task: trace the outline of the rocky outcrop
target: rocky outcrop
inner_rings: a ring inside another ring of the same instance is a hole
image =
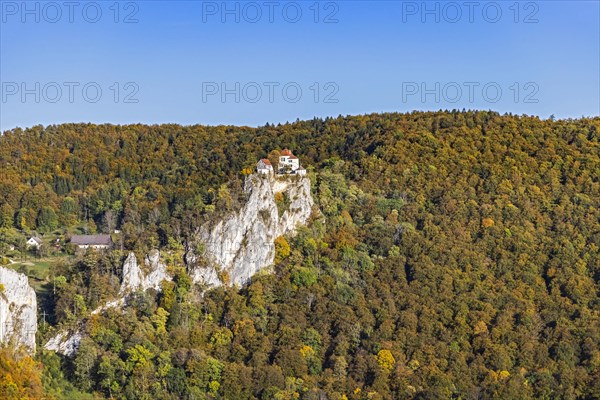
[[[163,280],[171,280],[172,278],[168,275],[166,265],[160,259],[160,254],[157,250],[153,250],[146,257],[144,261],[146,269],[150,272],[146,275],[138,264],[137,259],[134,253],[130,252],[123,266],[123,276],[119,294],[125,295],[138,290],[144,291],[151,288],[159,290]]]
[[[253,175],[247,179],[244,191],[248,200],[238,211],[234,212],[215,224],[199,228],[194,239],[189,242],[185,258],[190,276],[195,283],[203,283],[210,287],[222,285],[221,273],[227,271],[231,284],[243,285],[258,271],[272,264],[275,256],[275,238],[284,235],[294,235],[297,225],[305,225],[312,213],[314,203],[311,194],[310,180],[303,176],[282,177]],[[160,290],[162,281],[171,279],[158,251],[153,251],[145,258],[143,268],[139,265],[135,254],[130,252],[124,263],[122,280],[118,298],[113,300],[94,310],[92,314],[100,313],[109,308],[119,307],[125,304],[128,295],[139,290],[155,289]],[[46,344],[45,348],[69,356],[76,355],[84,330],[81,328],[73,332],[60,332]],[[279,209],[275,197],[280,192]],[[202,254],[195,254],[197,248],[203,248]]]
[[[138,264],[137,259],[134,253],[130,252],[123,265],[123,271],[121,284],[118,298],[110,301],[92,311],[92,315],[101,313],[108,309],[123,306],[126,302],[127,296],[139,290],[143,291],[152,288],[160,291],[161,281],[173,279],[168,275],[166,265],[161,261],[159,251],[153,250],[146,257],[144,261],[144,269],[148,271],[146,274]],[[61,331],[47,342],[43,348],[54,351],[67,356],[73,356],[76,354],[83,336],[81,328],[73,332]]]
[[[143,273],[137,262],[137,258],[133,252],[130,252],[123,265],[122,274],[122,279],[119,293],[123,294],[141,287],[144,279]]]
[[[79,347],[80,343],[82,339],[82,334],[80,330],[79,330],[71,334],[69,332],[63,331],[56,335],[47,342],[44,347],[45,349],[54,351],[63,355],[71,357],[75,355]]]
[[[310,179],[302,176],[283,176],[254,175],[247,178],[245,189],[247,200],[243,207],[212,226],[199,228],[186,256],[186,260],[192,280],[197,283],[203,283],[209,286],[218,286],[222,284],[219,273],[227,272],[231,284],[244,285],[257,272],[273,263],[275,252],[274,240],[279,236],[294,234],[297,226],[305,224],[311,215],[314,202],[311,193]],[[282,194],[279,207],[284,210],[281,214],[275,199],[277,192]],[[195,254],[198,247],[204,248],[203,254]]]
[[[35,337],[37,329],[37,303],[35,291],[30,287],[26,276],[11,269],[0,267],[0,343],[12,343],[17,346],[24,346],[30,353],[35,353]]]

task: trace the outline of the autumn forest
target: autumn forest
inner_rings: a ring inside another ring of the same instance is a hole
[[[6,347],[0,349],[0,399],[261,399],[352,400],[375,399],[600,399],[600,118],[561,120],[478,111],[450,111],[376,114],[319,119],[253,128],[240,126],[120,125],[69,124],[12,129],[0,136],[0,258],[50,258],[47,274],[33,285],[38,293],[38,351],[32,357]],[[284,147],[299,155],[311,184],[316,209],[307,225],[298,228],[296,235],[278,238],[274,265],[243,286],[225,286],[208,290],[190,280],[185,258],[195,228],[212,223],[244,203],[243,183],[261,157],[275,161]],[[174,281],[164,281],[160,290],[139,291],[124,306],[93,315],[89,312],[117,294],[124,260],[129,250],[142,257],[153,249],[159,249]],[[42,345],[59,330],[83,327],[84,335],[77,355],[69,358],[44,349]],[[71,234],[102,233],[114,235],[114,252],[75,252],[66,240]],[[35,234],[46,242],[36,254],[25,254],[24,240]]]

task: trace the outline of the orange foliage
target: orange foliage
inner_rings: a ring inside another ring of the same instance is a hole
[[[490,218],[484,218],[482,221],[482,223],[483,227],[488,228],[493,226],[494,224],[494,220]]]
[[[39,399],[44,398],[41,380],[41,372],[42,368],[41,364],[35,361],[29,356],[21,354],[12,354],[7,348],[0,349],[0,398],[4,400],[10,400]]]

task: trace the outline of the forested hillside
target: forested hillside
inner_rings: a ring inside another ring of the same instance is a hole
[[[90,316],[91,311],[117,291],[125,252],[78,255],[55,265],[45,310],[50,314],[37,335],[42,342],[60,327],[76,327],[85,319],[85,336],[76,358],[68,359],[46,351],[35,356],[46,368],[31,380],[51,398],[73,398],[75,391],[109,398],[154,399],[600,399],[600,118],[556,121],[486,112],[452,111],[329,118],[256,128],[225,126],[131,125],[127,126],[72,124],[7,131],[0,139],[0,241],[9,242],[22,232],[122,231],[121,248],[142,254],[159,247],[175,280],[163,283],[162,290],[137,294],[130,307]],[[275,158],[283,147],[291,148],[308,171],[320,213],[294,237],[279,240],[273,273],[260,273],[244,288],[224,287],[205,291],[191,284],[182,255],[192,231],[241,205],[243,180],[261,157]],[[1,351],[0,370],[35,363],[13,361]],[[0,397],[25,392],[0,380]]]

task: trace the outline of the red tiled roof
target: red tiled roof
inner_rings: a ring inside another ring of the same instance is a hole
[[[291,155],[293,156],[288,157],[291,159],[298,159],[298,157]]]
[[[266,165],[271,165],[271,162],[267,159],[262,159],[261,161]]]
[[[280,154],[282,156],[293,156],[292,152],[288,149],[287,148],[283,150],[282,151]]]

